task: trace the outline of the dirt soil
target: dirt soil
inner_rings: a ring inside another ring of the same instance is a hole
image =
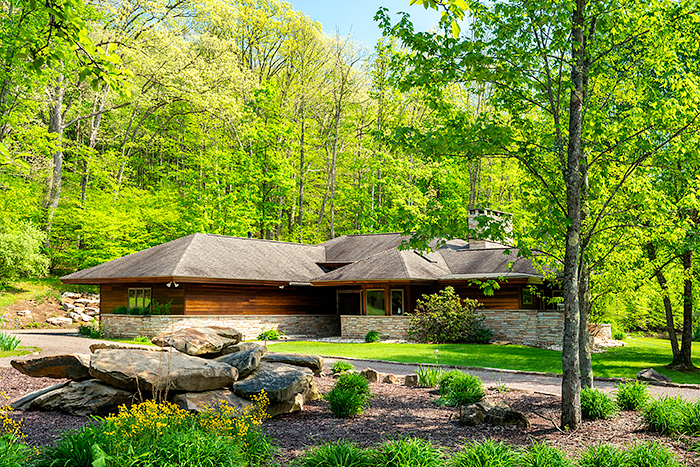
[[[326,441],[334,441],[342,438],[351,440],[362,446],[370,446],[398,436],[414,436],[424,438],[453,451],[469,440],[495,439],[519,446],[528,446],[534,441],[548,443],[563,449],[573,457],[584,447],[602,442],[623,446],[640,441],[657,441],[667,446],[687,465],[700,465],[700,457],[690,449],[693,440],[685,437],[670,438],[646,431],[639,415],[634,412],[620,412],[614,419],[585,422],[578,431],[563,434],[554,425],[560,418],[560,397],[515,391],[500,393],[494,388],[488,390],[487,401],[502,400],[515,409],[524,412],[533,426],[527,429],[482,425],[478,427],[463,427],[458,424],[459,412],[457,408],[442,407],[433,403],[438,396],[435,390],[372,382],[371,389],[375,395],[368,410],[362,416],[346,419],[335,419],[324,400],[306,403],[303,412],[281,416],[265,422],[264,426],[279,448],[279,460],[282,466],[310,446]],[[24,419],[24,430],[29,444],[39,446],[53,443],[61,432],[89,424],[89,418],[72,416],[56,412],[16,412],[13,417]],[[0,390],[12,401],[28,393],[61,382],[53,379],[28,377],[12,369],[0,369]],[[324,393],[330,390],[334,381],[328,374],[315,378],[319,389]]]
[[[60,303],[56,299],[50,298],[37,301],[24,299],[16,302],[0,310],[0,329],[20,329],[43,328],[57,329],[58,328],[78,328],[77,323],[70,326],[55,326],[46,322],[46,319],[52,317],[62,317],[66,316],[66,312],[61,307]],[[17,311],[28,310],[32,313],[28,316],[18,316]]]

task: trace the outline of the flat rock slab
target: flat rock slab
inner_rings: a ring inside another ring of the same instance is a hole
[[[246,350],[224,355],[215,359],[215,361],[226,363],[237,369],[239,374],[239,379],[245,378],[257,369],[266,351],[262,347],[258,346]]]
[[[130,406],[133,402],[135,395],[131,392],[117,389],[96,380],[89,380],[80,382],[72,382],[65,386],[43,394],[33,399],[29,404],[29,409],[37,409],[51,411],[56,410],[79,416],[94,415],[104,416],[118,411],[119,406],[124,405]]]
[[[238,374],[236,369],[227,364],[173,352],[152,352],[147,350],[99,349],[90,359],[90,375],[112,386],[126,390],[159,391],[170,390],[188,392],[199,392],[217,389],[227,386],[236,381]]]
[[[45,377],[57,379],[70,379],[76,381],[84,380],[90,378],[89,370],[90,360],[90,356],[85,354],[73,354],[69,355],[61,355],[42,357],[25,360],[11,360],[12,367],[24,374],[33,377]]]
[[[668,377],[658,372],[652,368],[648,368],[640,371],[636,375],[638,380],[643,381],[669,382],[673,381]]]
[[[266,346],[258,343],[252,342],[241,342],[234,345],[229,346],[222,350],[222,355],[234,353],[249,350],[255,348],[260,348],[267,352],[268,350]]]
[[[183,353],[194,356],[216,356],[220,355],[224,349],[230,346],[238,344],[242,338],[242,333],[234,329],[230,328],[218,327],[211,326],[209,327],[201,327],[189,328],[169,333],[162,334],[153,338],[152,342],[160,347],[168,346],[172,347]]]
[[[268,352],[263,358],[262,360],[268,362],[285,363],[285,364],[309,368],[316,374],[320,374],[324,363],[322,357],[315,355],[291,354]]]
[[[133,349],[153,351],[166,352],[170,349],[164,349],[163,347],[144,345],[131,344],[117,343],[107,343],[101,342],[99,343],[94,343],[89,346],[91,353],[95,353],[97,350],[104,349]]]
[[[267,362],[263,361],[255,371],[246,379],[236,382],[233,386],[234,392],[241,397],[248,399],[264,390],[267,394],[271,404],[275,402],[293,402],[297,394],[301,394],[307,391],[313,382],[313,375],[311,369],[293,366],[281,363]]]
[[[198,413],[204,411],[209,407],[214,407],[223,404],[228,405],[237,409],[242,410],[252,405],[252,401],[237,396],[231,389],[217,389],[217,390],[202,392],[177,394],[172,398],[172,402],[183,409]]]

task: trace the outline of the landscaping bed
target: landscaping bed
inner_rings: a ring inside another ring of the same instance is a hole
[[[488,389],[486,400],[494,401],[503,400],[514,409],[524,412],[532,424],[529,429],[497,427],[482,425],[478,427],[463,427],[458,424],[459,408],[440,407],[432,403],[438,396],[434,390],[379,383],[372,383],[371,388],[375,395],[365,413],[359,417],[340,419],[334,418],[324,400],[307,403],[303,412],[281,416],[265,422],[264,426],[280,449],[278,461],[284,466],[289,459],[299,456],[307,447],[326,441],[333,441],[343,438],[367,447],[397,436],[413,436],[428,439],[449,449],[455,449],[470,440],[496,439],[518,446],[528,446],[534,441],[543,441],[560,448],[574,457],[581,448],[602,443],[609,443],[621,446],[640,441],[657,441],[668,447],[687,465],[700,465],[700,459],[689,449],[692,445],[690,438],[682,437],[673,438],[647,432],[639,415],[634,412],[621,412],[613,419],[584,422],[582,428],[572,433],[561,433],[547,418],[558,422],[560,398],[552,396],[514,391],[500,393],[494,389]],[[89,419],[52,412],[19,412],[14,416],[23,418],[28,444],[39,446],[53,443],[58,433],[85,425]],[[0,369],[0,390],[13,400],[39,388],[57,384],[57,380],[27,377],[12,369]],[[315,379],[322,393],[328,392],[335,380],[325,374]]]

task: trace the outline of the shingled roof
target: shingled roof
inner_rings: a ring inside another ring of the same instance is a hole
[[[452,240],[434,253],[422,254],[414,250],[398,250],[405,237],[398,233],[386,234],[358,235],[343,236],[318,245],[309,245],[206,234],[194,234],[62,277],[64,283],[93,284],[113,282],[140,281],[151,279],[242,281],[321,283],[356,281],[425,280],[541,276],[529,260],[517,257],[517,250],[506,256],[505,248],[471,249],[463,240]],[[329,272],[321,266],[332,263],[347,265]]]

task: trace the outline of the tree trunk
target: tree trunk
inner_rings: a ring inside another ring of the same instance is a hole
[[[654,274],[661,289],[662,293],[666,319],[666,327],[671,344],[673,358],[672,360],[673,364],[680,361],[680,357],[678,343],[675,328],[672,305],[669,294],[668,284],[661,268],[654,266],[655,268]],[[645,245],[646,253],[652,263],[656,262],[657,258],[656,248],[654,244],[650,242]]]
[[[300,112],[301,122],[300,147],[299,179],[298,209],[299,211],[298,217],[299,229],[299,243],[303,243],[304,239],[303,234],[304,218],[303,220],[304,208],[303,204],[304,200],[304,175],[305,155],[304,151],[305,129],[305,116],[304,101],[302,100]]]
[[[45,226],[45,230],[47,234],[44,247],[50,247],[51,238],[52,224],[55,213],[60,201],[60,197],[62,180],[62,168],[63,162],[62,141],[64,128],[63,115],[63,103],[65,92],[63,85],[63,76],[59,74],[58,83],[52,90],[52,104],[49,110],[49,133],[56,133],[56,139],[57,149],[53,155],[53,169],[50,184],[49,195],[47,201],[47,216]]]
[[[692,343],[692,322],[693,300],[693,267],[692,263],[693,255],[693,251],[689,250],[682,254],[681,258],[684,270],[683,313],[683,320],[682,339],[680,351],[678,357],[668,368],[681,371],[696,371],[697,369],[692,363],[691,357]]]
[[[581,387],[593,388],[593,375],[590,343],[589,320],[591,305],[590,278],[590,269],[587,257],[588,245],[590,237],[590,231],[588,235],[584,235],[580,248],[579,299],[580,314],[579,335],[579,358]],[[580,163],[581,183],[581,226],[591,214],[588,199],[589,193],[589,167],[586,153],[582,150]],[[583,80],[584,100],[587,87],[587,80],[585,75]]]

